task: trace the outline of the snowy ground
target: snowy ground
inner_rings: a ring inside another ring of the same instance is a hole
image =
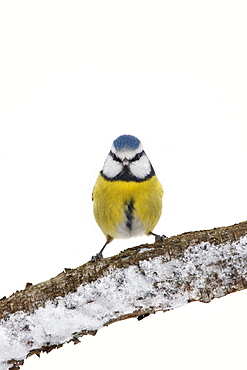
[[[212,297],[222,297],[228,286],[232,290],[232,275],[235,270],[238,276],[247,276],[246,262],[247,258],[247,237],[243,237],[239,241],[216,246],[209,243],[201,243],[187,249],[182,259],[171,259],[164,256],[141,261],[138,266],[131,266],[111,271],[103,277],[91,283],[82,285],[75,292],[59,298],[54,302],[48,302],[44,308],[40,308],[32,314],[17,312],[0,326],[0,365],[2,369],[8,369],[11,365],[5,364],[9,359],[21,360],[25,359],[30,350],[41,348],[46,342],[50,345],[56,345],[69,341],[74,334],[84,331],[96,331],[103,328],[103,326],[116,318],[142,309],[144,312],[152,307],[154,311],[175,309],[183,306],[187,303],[201,298],[201,290],[207,287],[207,280],[212,278],[211,273],[218,276],[218,280],[222,285],[215,284],[215,289],[212,293]],[[220,261],[227,261],[227,265],[223,268]],[[188,281],[191,287],[187,290]]]

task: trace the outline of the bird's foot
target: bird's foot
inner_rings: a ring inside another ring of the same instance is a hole
[[[164,242],[167,238],[167,236],[163,235],[159,235],[152,232],[150,232],[149,235],[151,235],[155,236],[155,242]]]
[[[167,238],[167,236],[163,235],[155,235],[155,242],[162,242],[166,240]]]
[[[103,255],[102,252],[97,253],[94,257],[93,255],[91,259],[92,262],[96,262],[101,259],[103,259]]]

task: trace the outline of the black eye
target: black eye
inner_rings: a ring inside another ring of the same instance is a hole
[[[141,152],[136,154],[135,156],[131,161],[131,162],[136,161],[140,159],[144,153],[144,151]]]
[[[116,156],[116,154],[111,151],[109,152],[111,153],[109,153],[113,159],[114,160],[120,162],[121,162],[121,159],[120,158]]]

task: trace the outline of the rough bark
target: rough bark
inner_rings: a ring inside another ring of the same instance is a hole
[[[165,269],[168,262],[177,261],[187,267],[191,261],[189,255],[190,251],[195,256],[194,246],[199,246],[195,252],[203,259],[203,254],[208,251],[209,246],[213,246],[219,252],[220,258],[202,267],[203,263],[197,259],[193,260],[194,271],[198,273],[191,272],[186,282],[181,275],[176,279],[178,272],[174,272],[173,293],[169,287],[170,296],[179,292],[182,296],[186,296],[186,303],[197,300],[203,302],[209,302],[215,297],[219,298],[233,292],[247,288],[247,244],[241,243],[241,253],[237,244],[247,235],[247,221],[232,226],[215,228],[210,230],[190,232],[168,238],[164,241],[151,244],[146,244],[125,250],[117,255],[94,262],[89,262],[75,269],[67,269],[55,277],[47,281],[34,285],[28,283],[23,291],[17,291],[8,298],[4,297],[0,300],[0,318],[2,323],[8,321],[13,314],[20,311],[32,314],[40,307],[44,307],[48,301],[54,302],[60,297],[64,297],[70,293],[74,293],[82,285],[90,284],[105,276],[111,276],[113,271],[126,269],[135,265],[141,274],[146,274],[141,265],[143,261],[151,261],[160,256]],[[132,312],[116,314],[102,325],[106,326],[117,321],[133,317],[142,318],[157,311],[166,311],[176,307],[158,305],[142,306],[142,297],[140,296],[140,302],[138,308],[134,307]],[[33,348],[27,353],[27,357],[34,354],[38,355],[42,352],[49,352],[54,348],[62,347],[63,343],[55,344],[47,342],[39,348]],[[75,344],[79,342],[79,337],[88,334],[95,335],[98,330],[88,330],[86,328],[76,333],[71,333],[71,337],[65,342],[74,341]],[[153,294],[158,290],[168,296],[165,280],[155,282]],[[198,292],[191,294],[192,286],[196,285],[201,273],[207,275]],[[18,369],[25,359],[17,360],[9,358],[9,363],[12,369]]]

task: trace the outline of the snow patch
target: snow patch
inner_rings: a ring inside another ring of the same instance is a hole
[[[140,250],[138,253],[143,253],[147,251],[150,251],[156,249],[154,247],[148,248],[145,247],[141,249]]]
[[[85,330],[97,330],[103,327],[110,320],[132,312],[141,308],[145,310],[151,307],[162,310],[172,309],[184,305],[189,301],[197,299],[201,296],[201,292],[211,272],[216,273],[226,287],[232,270],[233,265],[239,274],[247,274],[247,237],[243,237],[240,241],[216,246],[209,243],[201,243],[186,249],[182,258],[165,261],[161,256],[139,262],[139,266],[132,266],[111,271],[108,275],[86,285],[81,285],[76,292],[57,298],[56,302],[48,302],[44,308],[39,308],[32,314],[17,312],[11,315],[9,319],[0,323],[0,369],[5,370],[12,366],[3,362],[12,359],[19,360],[24,359],[30,350],[41,347],[44,343],[57,344],[70,340],[73,333]],[[223,294],[216,283],[214,296],[219,297]],[[217,268],[217,262],[227,260],[225,268]],[[180,286],[185,286],[187,281],[191,281],[190,289],[183,291]]]

